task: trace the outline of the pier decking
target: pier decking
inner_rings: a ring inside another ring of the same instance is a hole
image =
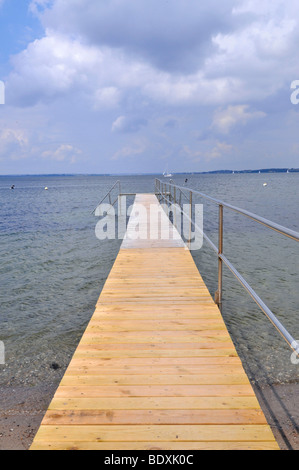
[[[169,240],[134,239],[135,223],[134,214],[130,219],[127,234],[98,302],[95,312],[48,410],[32,445],[31,450],[51,449],[56,450],[129,450],[142,449],[146,450],[257,449],[279,449],[275,439],[256,398],[219,311],[201,277],[191,255],[167,217],[162,215],[162,230],[169,227],[174,236]],[[151,205],[159,203],[155,195],[140,195],[136,197],[135,204]],[[146,235],[149,229],[149,219],[145,218],[141,228]]]

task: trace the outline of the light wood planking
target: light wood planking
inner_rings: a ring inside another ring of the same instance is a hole
[[[256,441],[250,442],[231,442],[225,441],[217,442],[213,441],[205,442],[186,442],[182,441],[178,442],[134,442],[134,444],[121,441],[115,442],[108,441],[102,442],[98,442],[94,441],[90,442],[80,441],[62,441],[58,442],[36,441],[32,449],[35,450],[48,450],[57,451],[61,450],[72,451],[83,451],[98,450],[115,451],[113,450],[125,451],[132,450],[133,446],[134,450],[149,451],[178,451],[191,450],[195,451],[208,450],[256,450],[257,446]],[[258,442],[258,449],[270,451],[277,450],[277,445],[275,441]]]
[[[278,446],[252,389],[221,315],[201,277],[189,251],[165,214],[161,213],[161,225],[150,226],[146,216],[152,206],[159,209],[157,197],[148,195],[137,195],[124,242],[96,306],[96,310],[46,414],[33,443],[31,450],[243,450],[274,450]],[[138,228],[136,215],[142,204],[145,209],[143,221]],[[148,239],[151,229],[157,236],[154,240]],[[141,239],[136,239],[136,231],[139,227]],[[166,232],[170,234],[170,240],[163,238]]]

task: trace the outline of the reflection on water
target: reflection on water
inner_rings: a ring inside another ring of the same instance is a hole
[[[0,340],[5,342],[7,367],[1,366],[0,383],[14,382],[37,384],[49,378],[49,364],[56,363],[62,368],[66,367],[91,316],[102,287],[115,259],[120,245],[119,241],[98,241],[94,232],[97,220],[92,214],[92,210],[118,178],[89,176],[54,177],[0,177],[0,229],[1,245]],[[298,311],[298,244],[239,215],[225,210],[225,254],[294,336],[299,340]],[[291,364],[291,352],[274,328],[229,272],[225,268],[223,315],[234,342],[251,378],[263,382],[267,371],[267,379],[276,382],[297,380],[299,367]],[[298,188],[299,174],[271,174],[267,175],[188,175],[190,187],[256,213],[295,230],[299,230]],[[192,254],[213,296],[217,288],[217,258],[206,242],[201,250]],[[154,192],[154,176],[129,176],[120,178],[125,192]],[[206,232],[217,244],[217,207],[198,198],[198,202],[204,203],[204,223]],[[186,176],[173,177],[176,183],[183,184]],[[13,183],[17,187],[13,192],[9,189]],[[266,179],[268,187],[262,186]]]

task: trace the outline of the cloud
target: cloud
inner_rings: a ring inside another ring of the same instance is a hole
[[[42,153],[42,157],[45,158],[49,158],[56,161],[61,162],[66,160],[73,164],[77,161],[78,155],[79,157],[82,153],[83,152],[79,149],[75,148],[71,145],[67,144],[62,144],[54,151],[45,151]]]
[[[131,143],[123,147],[113,154],[112,159],[113,160],[132,158],[144,154],[147,149],[147,143],[142,140],[138,140],[136,141]]]
[[[218,32],[213,38],[213,42],[217,49],[217,53],[209,57],[206,64],[206,76],[212,79],[219,77],[228,77],[237,78],[242,85],[242,90],[235,90],[239,94],[239,101],[260,100],[277,93],[281,88],[288,86],[292,76],[297,76],[298,60],[295,58],[299,36],[298,23],[299,7],[298,2],[291,1],[286,4],[279,0],[263,2],[255,1],[242,1],[237,8],[233,9],[232,14],[236,20],[240,18],[247,19],[243,27],[227,33]]]
[[[53,0],[31,0],[30,4],[29,5],[29,10],[30,12],[36,14],[38,17],[46,8],[50,8],[53,2],[51,1]]]
[[[30,4],[32,9],[43,7],[42,20],[46,29],[44,37],[31,43],[23,52],[12,58],[13,70],[9,78],[7,92],[10,103],[33,107],[38,101],[48,102],[71,93],[84,97],[96,109],[116,108],[134,102],[138,105],[144,100],[175,106],[240,104],[267,98],[277,92],[296,76],[297,71],[296,50],[299,37],[296,17],[291,16],[293,1],[286,6],[284,15],[280,18],[278,6],[282,2],[275,0],[276,7],[259,8],[254,12],[257,2],[213,1],[208,8],[196,0],[189,0],[187,9],[183,0],[173,0],[172,4],[155,0],[150,3],[140,0],[109,0],[102,2],[95,0],[55,0],[51,2],[36,0]]]
[[[0,131],[0,158],[6,157],[5,156],[17,160],[15,159],[23,158],[28,148],[28,140],[29,142],[28,136],[25,130],[21,129],[11,128],[5,128]]]
[[[58,97],[63,96],[72,91],[75,92],[82,87],[87,88],[94,85],[89,82],[88,74],[94,70],[96,64],[99,65],[102,60],[102,55],[97,49],[90,47],[86,47],[77,40],[72,40],[57,34],[48,32],[45,37],[30,44],[27,49],[12,58],[12,62],[14,69],[9,78],[7,86],[8,103],[31,106],[40,101],[48,102]]]
[[[225,142],[217,142],[215,146],[209,151],[206,153],[205,158],[209,161],[223,157],[223,155],[224,155],[232,151],[233,147],[232,145],[228,144]]]
[[[259,119],[266,116],[265,112],[258,111],[252,112],[248,111],[249,105],[238,105],[234,106],[229,106],[225,109],[219,109],[215,112],[214,117],[211,128],[223,134],[228,134],[231,130],[231,129],[237,125],[244,125],[248,122],[255,119]]]
[[[46,9],[43,18],[44,25],[48,28],[57,30],[64,34],[79,35],[87,43],[98,46],[124,50],[128,54],[144,59],[157,69],[175,72],[193,72],[197,70],[211,49],[211,39],[213,35],[220,31],[224,33],[229,31],[233,26],[232,8],[239,3],[235,0],[228,0],[221,2],[214,0],[210,0],[209,7],[197,0],[188,0],[188,7],[183,0],[174,0],[170,2],[163,0],[151,0],[151,2],[139,0],[110,0],[103,2],[96,0],[56,0],[51,8]]]
[[[202,72],[189,75],[179,75],[157,70],[145,62],[138,62],[135,57],[128,57],[120,52],[114,52],[110,49],[87,45],[76,39],[48,30],[45,37],[32,43],[21,53],[13,57],[12,62],[14,68],[8,79],[7,90],[7,101],[11,104],[23,106],[33,106],[39,102],[46,103],[72,95],[82,96],[91,103],[93,108],[97,109],[118,107],[122,100],[134,102],[139,106],[140,100],[149,99],[158,103],[163,102],[173,106],[200,103],[210,104],[226,102],[233,98],[234,91],[239,87],[241,92],[241,85],[235,80],[224,78],[216,78],[212,80],[207,80]]]
[[[154,0],[150,2],[141,0],[31,0],[31,10],[43,24],[44,31],[36,34],[37,39],[28,44],[21,53],[11,56],[11,72],[6,78],[6,114],[22,116],[20,128],[28,143],[21,144],[17,136],[4,139],[2,145],[8,149],[7,158],[12,154],[32,156],[44,165],[48,159],[50,171],[56,163],[66,171],[73,158],[78,162],[78,171],[85,171],[86,155],[90,155],[88,172],[96,171],[103,167],[101,159],[110,159],[103,165],[108,172],[127,170],[127,162],[134,162],[134,171],[156,170],[164,156],[171,156],[173,162],[172,169],[197,171],[196,162],[225,166],[236,150],[242,148],[243,158],[256,146],[267,150],[268,156],[277,151],[274,142],[281,136],[281,145],[295,141],[295,133],[288,133],[289,120],[294,118],[290,110],[290,83],[298,78],[299,3],[292,0],[286,3],[279,0],[261,2],[256,0],[212,0],[209,4],[195,0]],[[12,119],[2,127],[16,130]],[[250,130],[250,141],[243,138]],[[240,155],[238,163],[241,167],[243,161]],[[260,152],[258,165],[262,165]],[[101,158],[98,151],[101,141]],[[290,153],[289,159],[296,157]]]
[[[198,162],[202,163],[205,162],[209,162],[216,159],[219,159],[232,152],[233,150],[233,145],[227,143],[222,141],[217,141],[213,143],[209,143],[206,149],[200,149],[202,150],[196,149],[197,150],[192,149],[187,145],[184,146],[180,152],[183,157],[190,159],[194,163]]]
[[[115,121],[112,126],[112,132],[117,133],[134,133],[138,132],[141,128],[147,125],[147,120],[143,118],[129,118],[125,116],[119,116]]]
[[[118,106],[120,102],[121,98],[121,93],[119,89],[117,87],[113,86],[105,86],[102,88],[100,88],[96,90],[94,97],[95,100],[94,105],[95,109],[110,108],[114,108]]]

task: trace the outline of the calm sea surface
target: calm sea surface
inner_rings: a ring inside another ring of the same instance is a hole
[[[57,363],[62,369],[66,367],[93,313],[96,302],[119,249],[120,241],[99,241],[95,235],[96,218],[90,213],[118,178],[97,176],[37,177],[0,177],[0,341],[4,341],[6,353],[6,366],[0,366],[0,384],[25,384],[36,385],[52,379],[51,364]],[[225,254],[294,336],[299,341],[298,301],[299,275],[298,244],[237,214],[225,212]],[[299,381],[299,366],[291,365],[290,350],[264,315],[232,276],[225,268],[223,315],[233,340],[251,378],[262,383],[274,383]],[[189,186],[207,194],[256,213],[299,232],[299,174],[289,174],[199,175],[189,176]],[[206,242],[201,250],[192,254],[213,296],[217,288],[217,258]],[[154,176],[129,176],[120,178],[123,190],[127,192],[154,192]],[[204,206],[204,225],[207,233],[217,244],[217,206],[198,199]],[[175,182],[182,185],[186,177],[181,175],[173,178]],[[17,187],[14,191],[10,190],[12,183]]]

